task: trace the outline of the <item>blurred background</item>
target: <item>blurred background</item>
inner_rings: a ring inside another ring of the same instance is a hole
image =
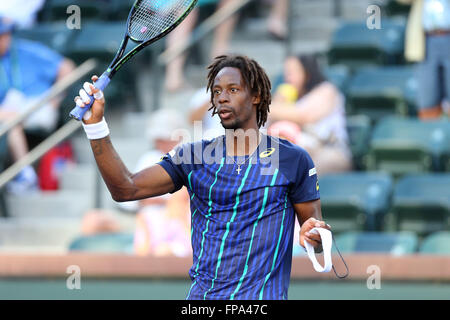
[[[181,141],[172,134],[179,128],[193,134],[195,121],[201,121],[203,137],[207,138],[222,134],[219,120],[210,116],[209,95],[206,91],[206,68],[215,56],[226,53],[245,54],[259,62],[272,80],[273,101],[269,120],[263,130],[273,131],[305,148],[312,156],[318,170],[323,218],[331,225],[339,248],[350,267],[350,279],[343,281],[316,274],[301,247],[295,243],[292,280],[289,294],[291,299],[450,299],[450,125],[449,121],[450,85],[450,1],[446,0],[209,0],[203,0],[190,16],[170,35],[147,48],[121,69],[105,92],[107,103],[106,117],[114,146],[129,169],[134,172],[154,163]],[[137,202],[115,203],[99,175],[85,134],[69,121],[68,116],[82,83],[103,72],[113,58],[122,38],[132,1],[118,0],[75,1],[61,0],[15,1],[0,4],[0,134],[0,298],[184,299],[190,284],[187,273],[191,263],[189,198],[185,188],[174,194]],[[82,290],[67,290],[68,265],[81,265]],[[369,290],[366,280],[372,275],[366,270],[370,264],[381,267],[381,290]],[[346,271],[338,257],[333,256],[339,272]]]

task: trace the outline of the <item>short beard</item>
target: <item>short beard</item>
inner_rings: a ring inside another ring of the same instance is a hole
[[[236,119],[231,122],[232,123],[227,124],[224,124],[221,120],[221,123],[224,129],[230,129],[234,130],[242,128],[242,122],[238,119]]]

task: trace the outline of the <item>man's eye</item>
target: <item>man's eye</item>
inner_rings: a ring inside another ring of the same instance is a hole
[[[216,95],[220,94],[220,90],[215,90],[213,91],[215,95]]]
[[[236,88],[231,88],[231,92],[236,92],[239,90]]]

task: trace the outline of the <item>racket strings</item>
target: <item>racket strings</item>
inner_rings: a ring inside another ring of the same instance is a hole
[[[193,0],[142,0],[136,2],[133,13],[130,19],[128,28],[130,37],[138,41],[147,41],[161,34],[179,20],[191,6]]]

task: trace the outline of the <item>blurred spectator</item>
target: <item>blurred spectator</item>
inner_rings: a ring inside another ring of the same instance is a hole
[[[212,139],[223,134],[224,134],[224,129],[220,122],[220,118],[216,115],[212,116],[212,111],[208,109],[211,107],[211,95],[205,87],[198,90],[194,95],[191,100],[189,104],[189,120],[192,125],[196,125],[201,121],[202,129],[202,139]]]
[[[345,97],[334,85],[325,79],[314,56],[303,56],[297,57],[291,56],[286,59],[284,65],[284,83],[278,87],[274,95],[269,115],[270,125],[268,129],[269,135],[278,130],[286,138],[295,142],[309,152],[315,164],[319,174],[323,174],[350,170],[352,166],[351,161],[351,153],[348,143],[348,137],[346,129],[345,110]],[[289,121],[291,125],[283,124],[277,124],[276,121]]]
[[[37,14],[44,4],[46,0],[9,0],[5,1],[0,1],[0,16],[10,17],[18,28],[30,28],[35,24],[36,20]]]
[[[10,19],[2,18],[0,24],[3,31],[0,40],[0,74],[0,102],[2,110],[7,110],[21,112],[30,104],[38,100],[55,83],[70,73],[74,69],[74,65],[72,61],[65,58],[56,52],[45,46],[39,43],[27,40],[13,38],[13,30]],[[24,123],[25,130],[32,129],[37,129],[49,133],[56,128],[58,117],[58,109],[62,97],[58,97],[48,103],[30,116]]]
[[[37,100],[57,81],[69,73],[74,69],[74,64],[43,45],[29,41],[14,39],[12,35],[14,27],[13,21],[4,17],[0,17],[0,121],[6,121],[14,117],[19,113],[24,111],[30,103]],[[57,98],[31,115],[24,123],[24,130],[35,129],[43,130],[48,134],[57,127],[58,109],[61,98]],[[18,126],[10,131],[8,137],[8,142],[12,155],[12,160],[16,161],[25,155],[28,151],[28,145],[22,127]],[[36,175],[32,167],[27,167],[12,181],[11,186],[16,185],[11,189],[20,192],[29,189],[34,189],[36,182]]]
[[[135,237],[134,241],[135,253],[139,255],[145,255],[149,254],[160,255],[167,255],[186,256],[191,253],[190,236],[190,219],[189,196],[185,187],[183,189],[173,194],[168,194],[157,197],[137,201],[121,203],[119,205],[124,209],[131,211],[137,211],[137,215]],[[139,160],[136,168],[136,172],[156,163],[166,154],[172,150],[175,146],[181,142],[181,137],[176,137],[176,130],[184,129],[186,126],[180,114],[174,110],[162,109],[152,114],[148,127],[147,136],[150,143],[154,145],[154,149],[147,152]]]
[[[198,5],[190,14],[172,33],[168,35],[167,43],[169,48],[188,38],[194,28],[198,18],[201,7],[207,4],[218,3],[218,8],[220,8],[235,0],[199,0]],[[229,41],[237,21],[237,17],[233,16],[217,27],[214,36],[213,44],[211,50],[211,58],[227,52]],[[182,87],[185,82],[184,77],[184,67],[187,56],[186,54],[182,54],[168,64],[166,70],[166,89],[172,92]]]
[[[444,111],[445,99],[450,102],[450,0],[397,0],[398,2],[406,4],[412,4],[406,31],[405,56],[408,61],[420,63],[418,67],[419,86],[418,103],[418,114],[420,119],[434,119],[440,117]],[[446,113],[449,114],[448,108]]]
[[[111,212],[99,209],[93,209],[86,212],[82,218],[81,229],[81,233],[86,236],[93,235],[101,233],[117,233],[121,231],[120,223],[118,221]]]
[[[268,30],[271,35],[277,39],[284,40],[287,36],[288,31],[287,24],[288,13],[289,5],[289,0],[272,0],[272,8],[268,18]]]

